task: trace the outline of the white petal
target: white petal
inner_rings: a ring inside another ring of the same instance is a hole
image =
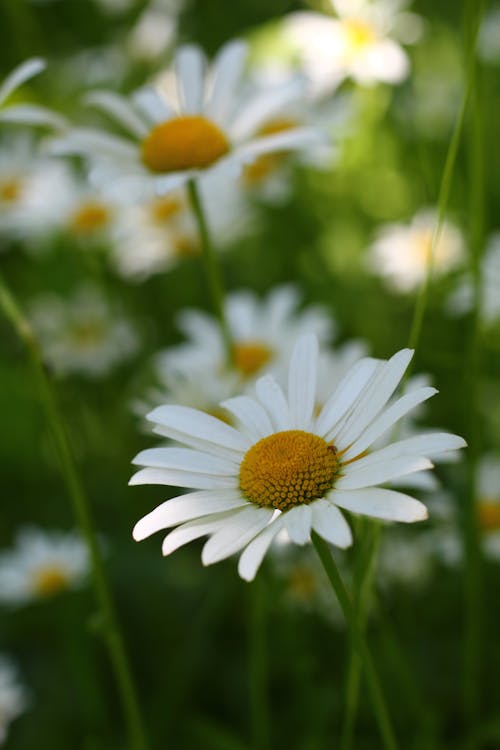
[[[216,531],[224,525],[239,510],[215,514],[199,519],[194,520],[182,525],[175,529],[166,536],[162,545],[162,552],[165,557],[189,542]]]
[[[142,140],[147,134],[149,129],[134,109],[130,102],[124,97],[110,91],[94,91],[85,96],[86,103],[97,108],[110,116],[133,135]]]
[[[221,406],[231,412],[249,433],[253,440],[258,440],[269,435],[274,432],[272,425],[265,409],[257,402],[253,399],[247,396],[240,396],[221,401]]]
[[[216,455],[239,461],[242,454],[246,452],[250,446],[251,442],[238,431],[216,418],[192,408],[176,405],[164,405],[153,410],[147,417],[151,421],[161,425],[161,434],[187,444],[191,447],[200,449]]]
[[[129,486],[134,486],[148,484],[153,484],[199,489],[238,488],[238,480],[236,476],[231,477],[209,474],[191,472],[173,469],[153,468],[144,468],[135,473],[129,481]]]
[[[369,462],[365,464],[363,458],[345,467],[345,474],[336,481],[335,488],[341,490],[348,490],[368,487],[387,482],[394,478],[432,468],[433,464],[428,459],[412,455],[398,457],[377,462]]]
[[[296,77],[285,84],[264,90],[257,96],[250,100],[248,105],[242,110],[231,126],[231,137],[237,141],[245,140],[254,135],[262,126],[279,113],[287,105],[300,97],[304,91],[305,79],[301,77]]]
[[[249,163],[261,155],[274,152],[298,150],[326,143],[326,137],[319,131],[312,128],[295,128],[272,135],[257,138],[236,149],[234,153],[235,158],[244,163]]]
[[[41,106],[33,105],[24,104],[9,106],[0,111],[0,121],[19,124],[36,125],[51,127],[58,129],[63,129],[68,127],[69,121],[61,115]]]
[[[380,361],[372,358],[363,358],[348,371],[335,390],[323,407],[318,417],[314,432],[329,441],[333,435],[338,423],[346,414],[355,402],[362,390],[372,378],[380,365]]]
[[[89,157],[100,156],[115,158],[119,160],[137,160],[137,147],[127,140],[101,131],[89,128],[75,128],[62,135],[51,140],[48,147],[50,153],[58,155],[81,155]]]
[[[7,99],[9,95],[27,81],[45,69],[46,63],[42,58],[31,58],[16,67],[5,79],[0,87],[0,105]]]
[[[428,517],[427,508],[420,502],[405,494],[391,490],[380,488],[372,488],[350,491],[333,491],[329,499],[337,505],[352,512],[385,520],[405,522],[409,523],[424,520]]]
[[[378,462],[403,456],[407,456],[432,458],[450,450],[456,450],[465,447],[466,443],[461,437],[446,433],[427,433],[418,435],[398,441],[376,451],[372,452],[368,455],[351,464],[353,466],[365,466],[374,464]]]
[[[133,538],[139,542],[159,530],[217,513],[224,512],[245,506],[248,502],[235,490],[218,490],[216,491],[203,491],[186,494],[167,500],[137,522],[133,530]]]
[[[257,397],[270,416],[275,430],[280,431],[288,430],[291,426],[290,415],[286,399],[281,388],[272,375],[267,375],[258,379],[256,385],[256,393]]]
[[[273,514],[272,510],[255,506],[246,508],[236,513],[221,526],[206,543],[202,551],[202,561],[204,565],[209,565],[226,558],[239,551],[251,541],[269,522]]]
[[[188,114],[196,114],[201,111],[203,103],[204,74],[205,62],[204,56],[199,47],[192,45],[185,45],[178,50],[175,60],[178,92],[182,112]]]
[[[152,87],[146,87],[138,90],[131,96],[137,106],[151,122],[156,125],[168,120],[174,115],[174,111],[167,103],[163,97]]]
[[[401,397],[379,416],[372,423],[350,447],[343,455],[344,460],[352,458],[360,454],[409,411],[416,406],[437,393],[437,389],[430,387],[422,387]]]
[[[299,545],[303,545],[309,542],[312,519],[312,510],[310,504],[303,504],[291,509],[283,514],[283,519],[284,525],[290,537],[291,541]]]
[[[209,101],[206,106],[207,115],[218,123],[224,125],[236,96],[236,91],[242,75],[248,52],[247,44],[238,39],[225,45],[218,54],[212,66],[213,76],[213,86]]]
[[[403,349],[386,362],[378,369],[373,378],[361,394],[350,416],[334,438],[338,449],[346,448],[359,437],[361,433],[381,411],[397,387],[413,355],[413,350]]]
[[[320,499],[312,503],[312,528],[324,539],[328,542],[343,549],[349,547],[352,543],[352,536],[350,528],[342,513],[332,504],[324,499]]]
[[[198,472],[219,475],[234,476],[238,474],[239,464],[195,450],[173,447],[159,447],[142,451],[133,459],[133,463],[137,465],[155,468],[178,469],[185,471]]]
[[[278,533],[283,527],[283,514],[266,526],[256,538],[251,541],[241,555],[239,560],[238,571],[240,577],[247,581],[252,581],[270,545]]]
[[[316,398],[317,365],[318,355],[318,344],[316,336],[311,333],[300,337],[294,348],[290,363],[288,383],[288,401],[292,428],[310,431]]]

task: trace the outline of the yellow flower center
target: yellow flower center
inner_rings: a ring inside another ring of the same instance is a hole
[[[346,40],[348,49],[351,54],[355,54],[360,52],[375,41],[376,37],[375,31],[371,25],[364,21],[355,19],[350,19],[343,22],[346,35]]]
[[[70,222],[71,229],[76,233],[82,235],[88,235],[100,230],[106,225],[110,217],[109,209],[104,205],[96,201],[88,201],[81,206],[73,215]]]
[[[0,200],[7,203],[14,203],[20,198],[22,190],[22,184],[20,180],[15,178],[12,178],[0,183]]]
[[[71,337],[76,345],[84,347],[100,342],[104,337],[106,329],[102,321],[89,321],[76,324],[71,328],[70,333]]]
[[[292,596],[300,601],[305,602],[311,600],[318,590],[318,582],[317,577],[311,569],[297,565],[290,573],[288,583],[289,592]]]
[[[424,265],[428,264],[430,260],[432,247],[432,232],[430,231],[422,230],[415,235],[414,246],[414,252],[418,261]]]
[[[182,208],[182,204],[180,199],[168,196],[154,200],[151,206],[151,216],[154,222],[164,223],[180,212]]]
[[[338,469],[338,461],[335,447],[316,435],[300,430],[288,430],[265,437],[252,446],[244,456],[240,469],[240,488],[247,499],[261,506],[269,506],[281,510],[286,510],[301,504],[307,504],[321,497],[332,488]]]
[[[485,532],[496,531],[500,530],[500,502],[487,498],[479,501],[477,512],[478,512],[478,519],[480,528]]]
[[[176,256],[180,258],[193,258],[200,254],[200,247],[198,242],[194,238],[189,236],[186,234],[178,234],[173,241]]]
[[[185,170],[207,168],[229,152],[230,145],[225,135],[214,123],[202,116],[196,115],[187,115],[171,119],[156,126],[142,142],[142,159],[145,165],[152,171],[158,173],[166,173]]]
[[[56,594],[68,588],[69,578],[67,572],[60,567],[54,564],[54,565],[39,569],[35,574],[33,578],[33,591],[37,596],[46,597]]]
[[[267,345],[257,341],[247,341],[234,344],[233,351],[234,365],[237,370],[246,376],[250,376],[256,373],[273,358],[273,352]]]

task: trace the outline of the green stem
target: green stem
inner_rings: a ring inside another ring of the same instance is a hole
[[[190,178],[187,186],[191,206],[197,222],[206,274],[212,298],[215,313],[219,323],[224,344],[228,363],[233,363],[233,351],[231,334],[225,312],[224,301],[225,297],[223,284],[220,271],[205,215],[199,190],[195,180]]]
[[[270,702],[268,694],[267,644],[266,631],[266,612],[267,608],[265,596],[266,592],[261,580],[257,578],[249,589],[251,615],[250,619],[249,664],[250,690],[250,704],[253,732],[253,746],[255,750],[267,750],[271,745],[269,708]]]
[[[148,746],[139,707],[137,696],[133,682],[107,579],[97,536],[93,524],[88,500],[79,475],[67,432],[53,386],[44,365],[42,355],[33,330],[21,311],[1,276],[0,277],[0,306],[27,349],[37,381],[41,402],[51,430],[68,492],[79,527],[88,549],[95,593],[100,611],[101,625],[109,651],[123,706],[130,738],[130,746],[136,750],[147,750]]]
[[[381,535],[381,528],[379,524],[372,524],[368,527],[365,526],[365,519],[360,519],[363,525],[362,529],[365,542],[362,546],[354,582],[354,606],[357,625],[361,632],[365,632],[372,590],[373,579]],[[359,656],[351,646],[346,685],[346,706],[340,744],[340,750],[349,750],[352,746],[355,724],[358,707],[362,664]]]
[[[426,276],[417,296],[408,344],[409,348],[416,349],[420,339],[426,307],[428,302],[435,250],[439,241],[450,194],[452,179],[463,128],[467,108],[474,81],[475,54],[477,34],[481,12],[481,3],[477,3],[479,10],[471,27],[473,31],[471,36],[472,40],[468,52],[466,71],[466,82],[463,96],[448,148],[442,175],[438,196],[438,213],[437,222],[433,232],[430,245],[426,271]]]
[[[397,743],[376,670],[371,654],[366,643],[365,636],[351,603],[350,598],[331,554],[328,544],[314,532],[312,532],[312,542],[328,577],[342,610],[349,630],[353,645],[362,663],[369,692],[382,741],[386,750],[397,750]]]

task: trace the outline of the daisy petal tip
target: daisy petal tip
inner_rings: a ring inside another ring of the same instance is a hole
[[[138,521],[135,525],[132,530],[132,537],[134,541],[139,542],[146,538],[146,534],[144,534],[142,521]]]

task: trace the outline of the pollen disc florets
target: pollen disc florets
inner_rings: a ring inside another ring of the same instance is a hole
[[[233,346],[234,365],[237,370],[246,376],[253,375],[256,373],[273,358],[273,353],[269,346],[256,340],[237,343]]]
[[[288,430],[265,437],[252,446],[245,455],[240,468],[240,488],[247,499],[261,506],[270,506],[280,510],[286,510],[301,504],[307,504],[323,496],[332,486],[338,470],[338,461],[335,447],[316,435],[300,430]]]
[[[152,172],[163,173],[193,169],[200,169],[208,167],[228,153],[230,149],[230,145],[225,135],[215,123],[200,115],[187,115],[174,118],[158,125],[149,133],[142,143],[142,160]]]

